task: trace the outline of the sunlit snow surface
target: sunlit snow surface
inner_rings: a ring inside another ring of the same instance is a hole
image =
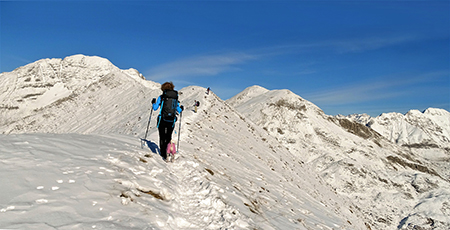
[[[158,136],[155,122],[157,114],[153,114],[147,141],[141,142],[145,129],[141,128],[139,136],[119,134],[14,134],[0,136],[1,177],[0,228],[39,229],[47,228],[68,229],[88,228],[105,229],[308,229],[364,229],[364,218],[351,202],[339,196],[315,174],[313,170],[279,144],[265,131],[254,125],[221,101],[213,94],[205,96],[205,88],[189,87],[181,91],[186,108],[183,113],[181,135],[177,123],[173,137],[175,141],[181,136],[180,149],[173,163],[165,163],[158,154]],[[201,106],[197,114],[188,103],[195,98],[201,101]],[[92,127],[96,121],[91,119]]]
[[[158,83],[144,80],[137,70],[120,70],[104,58],[76,55],[63,59],[44,59],[7,73],[0,74],[0,217],[0,229],[448,229],[450,225],[450,144],[450,116],[447,110],[429,109],[425,112],[413,111],[405,115],[388,114],[373,118],[365,116],[335,117],[324,114],[318,107],[287,90],[269,90],[256,86],[250,87],[226,102],[217,97],[213,91],[207,95],[204,87],[190,86],[180,90],[180,101],[185,107],[180,134],[178,121],[172,138],[181,146],[173,163],[165,163],[158,154],[157,112],[152,113],[147,141],[141,141],[146,132],[150,110],[150,101],[161,94]],[[194,112],[193,101],[200,101],[199,113]],[[371,123],[373,129],[352,122]]]
[[[348,218],[353,218],[348,210],[333,210],[339,207],[326,208],[334,197],[320,194],[320,189],[310,195],[295,187],[299,181],[287,181],[282,175],[258,170],[260,163],[248,161],[245,156],[226,156],[226,152],[217,150],[207,153],[203,151],[195,151],[194,148],[206,148],[206,145],[195,146],[185,146],[174,163],[166,163],[146,146],[141,148],[139,140],[133,137],[117,135],[112,136],[71,134],[20,134],[1,137],[0,178],[0,228],[37,229],[84,229],[88,228],[109,229],[244,229],[255,227],[267,229],[304,229],[308,226],[314,228],[344,228],[350,224],[339,212],[348,212]],[[298,184],[312,190],[315,185],[307,184]],[[207,154],[202,160],[195,159]],[[316,198],[323,199],[323,203],[319,202]],[[356,224],[357,220],[347,219]],[[314,199],[311,195],[319,196]]]

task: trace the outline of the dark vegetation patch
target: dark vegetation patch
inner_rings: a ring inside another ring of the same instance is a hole
[[[323,131],[318,128],[314,128],[315,133],[324,141],[334,145],[338,147],[340,147],[339,141],[338,140],[328,136],[326,132]]]
[[[284,134],[284,132],[281,128],[277,128],[277,132],[282,135]]]
[[[151,190],[145,191],[139,188],[137,190],[143,193],[148,194],[152,196],[157,199],[161,200],[165,200],[163,196],[162,196],[158,193]]]
[[[148,163],[146,162],[148,161],[142,158],[139,158],[139,162],[140,161],[144,163]]]
[[[243,204],[248,207],[251,212],[257,214],[261,214],[260,207],[258,201],[254,200],[251,200],[251,204],[245,203]]]
[[[43,93],[36,93],[32,94],[28,94],[22,97],[24,98],[28,98],[38,96],[43,95]]]
[[[205,168],[206,171],[212,175],[214,175],[214,172],[211,170],[207,168]]]
[[[0,109],[11,110],[16,110],[20,108],[17,106],[3,105],[2,106],[1,104]]]
[[[410,148],[438,148],[440,147],[436,144],[432,143],[415,143],[411,144],[403,144],[402,146]]]
[[[125,192],[122,192],[120,196],[121,197],[131,199],[129,200],[133,202],[134,200],[132,197]]]
[[[270,103],[269,106],[282,107],[289,108],[287,109],[293,110],[306,111],[306,107],[307,106],[294,103],[291,103],[289,102],[285,99],[281,99],[274,103]]]
[[[411,163],[404,160],[398,157],[394,156],[388,156],[387,159],[389,162],[398,164],[406,168],[408,168],[422,172],[432,175],[439,176],[437,177],[443,178],[433,170],[426,167],[425,166],[414,163]]]
[[[382,136],[372,129],[362,124],[348,120],[349,119],[338,119],[339,125],[344,128],[349,132],[365,139],[368,139],[372,137],[378,137]]]
[[[58,100],[53,103],[54,106],[57,106],[68,101],[74,101],[74,100],[78,95],[74,93],[71,94],[67,97],[62,98]]]

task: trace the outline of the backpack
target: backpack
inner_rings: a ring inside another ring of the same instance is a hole
[[[161,119],[167,122],[174,122],[176,121],[176,117],[178,102],[178,92],[173,90],[165,90],[161,96],[161,109],[160,113]]]

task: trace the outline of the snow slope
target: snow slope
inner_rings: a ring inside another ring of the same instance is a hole
[[[227,101],[232,106],[270,134],[289,149],[295,156],[308,164],[330,185],[340,194],[353,200],[355,205],[364,213],[372,229],[450,229],[449,207],[450,193],[450,183],[449,155],[448,151],[440,149],[433,152],[436,157],[425,157],[423,153],[414,152],[407,148],[394,144],[374,130],[366,126],[346,118],[338,118],[325,115],[318,107],[287,90],[279,90],[265,91],[257,87],[250,87]]]
[[[430,167],[440,174],[444,178],[448,181],[450,177],[450,113],[446,110],[434,108],[430,108],[422,112],[413,109],[404,115],[399,113],[384,113],[374,118],[367,116],[362,116],[366,119],[358,119],[359,116],[355,115],[345,117],[341,116],[340,119],[349,119],[365,125],[376,131],[393,143],[407,148],[407,151],[422,158],[431,163]]]
[[[147,126],[150,109],[149,101],[160,94],[157,83],[142,80],[137,72],[129,73],[111,66],[101,58],[76,55],[60,60],[42,60],[8,73],[2,73],[0,89],[1,113],[0,158],[1,168],[0,228],[39,229],[77,229],[81,228],[110,229],[366,229],[367,224],[364,216],[347,197],[340,196],[305,163],[269,134],[212,93],[206,96],[204,88],[192,86],[180,90],[180,101],[186,108],[182,115],[181,133],[175,133],[174,140],[180,135],[180,151],[174,163],[165,163],[158,155],[158,136],[155,124],[157,114],[153,112],[147,141],[141,141]],[[38,70],[49,63],[64,69],[45,79]],[[29,78],[41,80],[31,86],[19,83]],[[201,103],[198,113],[193,112],[194,99]],[[42,88],[42,92],[26,97],[35,88]],[[39,100],[46,102],[33,107],[29,105]],[[65,64],[64,60],[72,60],[70,64]],[[15,92],[20,88],[23,93]],[[55,95],[56,99],[47,95]]]
[[[17,69],[12,72],[0,74],[0,133],[46,132],[59,133],[66,133],[70,132],[85,133],[99,132],[130,133],[134,131],[132,127],[141,129],[149,115],[149,102],[154,97],[158,96],[159,84],[144,80],[141,74],[134,69],[126,70],[120,70],[104,58],[76,55],[63,59],[43,59]],[[145,112],[143,108],[148,108]]]
[[[450,150],[450,113],[443,109],[430,108],[422,112],[416,110],[412,110],[405,114],[405,115],[397,113],[385,113],[375,118],[370,119],[367,125],[392,141],[399,144],[416,147],[433,147],[446,148]]]
[[[15,229],[85,229],[89,228],[100,229],[248,229],[256,228],[267,229],[361,229],[361,222],[347,203],[312,178],[302,179],[302,186],[297,186],[300,181],[286,181],[281,172],[277,173],[264,167],[258,162],[243,164],[244,157],[234,159],[233,155],[227,156],[232,150],[224,152],[215,150],[219,156],[201,156],[202,151],[195,151],[195,148],[208,148],[206,144],[197,146],[186,144],[175,163],[169,164],[163,162],[159,156],[146,148],[140,148],[138,139],[123,135],[42,134],[15,134],[2,137],[0,158],[2,163],[1,172],[0,228]],[[269,158],[262,153],[258,156]]]

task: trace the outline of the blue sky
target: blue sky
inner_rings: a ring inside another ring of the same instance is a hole
[[[431,106],[450,110],[450,1],[58,1],[0,1],[1,12],[0,53],[0,72],[9,72],[16,68],[43,58],[62,58],[76,54],[105,57],[121,69],[136,68],[148,79],[158,82],[173,81],[177,89],[190,85],[209,87],[223,99],[228,99],[249,86],[259,85],[269,89],[288,89],[317,105],[330,115],[340,114],[365,113],[376,116],[384,112],[397,112],[404,113],[411,109],[423,110]]]

